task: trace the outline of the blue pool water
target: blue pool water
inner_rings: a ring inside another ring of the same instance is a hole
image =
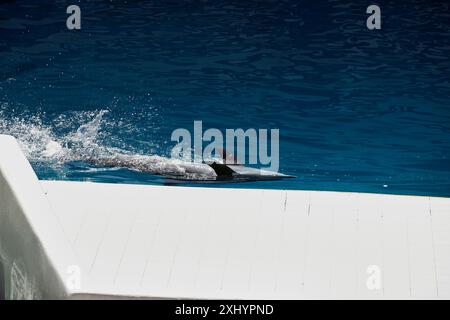
[[[298,176],[291,180],[213,186],[224,187],[335,190],[443,196],[450,196],[450,13],[448,1],[381,1],[382,29],[371,31],[366,28],[366,1],[93,1],[3,1],[0,5],[0,132],[16,136],[41,179],[87,180],[104,182],[164,184],[165,180],[159,176],[118,168],[102,168],[49,152],[61,145],[67,148],[79,147],[81,151],[124,150],[131,154],[169,156],[174,143],[169,138],[175,128],[192,129],[194,120],[202,120],[204,128],[280,128],[280,172]],[[66,6],[77,3],[82,10],[81,31],[69,31],[66,27]]]

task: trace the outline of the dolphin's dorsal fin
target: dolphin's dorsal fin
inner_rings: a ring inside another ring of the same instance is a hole
[[[216,162],[212,162],[214,163],[208,165],[214,170],[218,177],[233,177],[235,173],[235,171],[234,171],[225,164],[221,164]]]

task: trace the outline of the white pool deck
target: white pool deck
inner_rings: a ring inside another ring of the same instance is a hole
[[[48,298],[71,299],[106,298],[273,299],[397,299],[450,299],[450,199],[441,198],[336,192],[236,189],[194,188],[73,182],[39,181],[15,140],[7,136],[0,136],[0,258],[3,262],[7,290],[5,298]]]

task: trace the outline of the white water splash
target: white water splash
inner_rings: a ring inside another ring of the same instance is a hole
[[[34,161],[47,159],[50,154],[45,152],[47,146],[51,147],[51,144],[60,146],[62,148],[56,137],[53,134],[50,128],[43,126],[39,118],[35,117],[30,118],[28,121],[20,118],[5,118],[0,115],[0,134],[5,134],[14,136],[18,141],[23,151],[29,160]]]
[[[83,161],[91,163],[96,166],[109,167],[125,167],[133,170],[165,175],[172,175],[196,178],[212,177],[216,175],[213,169],[206,165],[188,162],[155,155],[146,155],[115,147],[106,145],[102,138],[109,133],[100,131],[109,124],[105,117],[108,113],[107,109],[94,112],[82,112],[75,117],[69,117],[62,115],[52,122],[52,126],[44,124],[40,116],[32,116],[26,119],[15,116],[6,117],[0,108],[0,133],[14,136],[18,141],[27,158],[32,162],[44,163],[56,169],[63,164],[72,161]],[[85,123],[81,123],[74,129],[70,130],[73,125],[73,118],[83,119]],[[66,134],[56,134],[54,129],[69,128]]]

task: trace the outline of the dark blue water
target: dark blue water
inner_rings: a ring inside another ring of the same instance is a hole
[[[1,1],[0,11],[0,132],[16,135],[20,140],[40,178],[110,182],[162,184],[162,177],[121,169],[100,169],[81,162],[48,160],[42,156],[43,145],[50,140],[70,140],[79,127],[88,124],[96,130],[81,139],[95,139],[95,143],[139,154],[169,155],[174,143],[170,141],[171,132],[178,127],[192,129],[194,120],[202,120],[204,128],[280,128],[280,172],[298,176],[293,180],[239,184],[232,187],[334,190],[445,196],[450,196],[450,15],[449,1],[380,1],[383,29],[370,31],[366,27],[366,1],[70,1]],[[66,27],[66,6],[77,3],[82,10],[81,31],[69,31]]]

